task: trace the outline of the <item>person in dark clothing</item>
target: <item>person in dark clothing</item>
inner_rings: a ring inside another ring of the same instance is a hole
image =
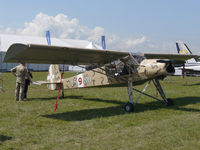
[[[29,78],[25,78],[25,83],[24,94],[24,98],[27,98],[28,86],[30,85],[30,81]],[[29,76],[32,78],[33,78],[32,74],[29,70],[28,72]]]
[[[28,78],[30,83],[31,81],[32,83],[31,78],[28,73],[26,66],[25,68],[26,64],[22,62],[21,63],[21,64],[11,69],[11,73],[16,77],[16,81],[15,96],[15,100],[18,101],[23,101],[24,99],[24,94],[25,82],[25,78]]]

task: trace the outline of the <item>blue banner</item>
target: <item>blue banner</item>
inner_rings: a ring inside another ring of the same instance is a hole
[[[106,49],[106,48],[105,35],[101,37],[102,41],[102,48],[105,49]]]
[[[48,45],[51,45],[50,33],[49,29],[47,32],[46,30],[46,38]]]

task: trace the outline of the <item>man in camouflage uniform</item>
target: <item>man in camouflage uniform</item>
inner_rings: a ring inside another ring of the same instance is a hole
[[[27,70],[25,66],[25,63],[21,63],[21,64],[11,69],[11,73],[16,77],[16,82],[15,97],[16,101],[22,101],[24,98],[24,93],[25,81],[25,77],[28,77],[30,81],[31,82],[32,82],[31,78],[28,74]]]

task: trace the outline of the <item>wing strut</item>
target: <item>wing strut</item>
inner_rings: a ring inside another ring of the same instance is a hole
[[[160,81],[159,83],[158,79],[154,79],[152,80],[160,95],[163,99],[163,101],[161,102],[163,102],[168,106],[173,105],[173,101],[171,99],[167,99],[161,85],[160,86]]]
[[[149,85],[151,81],[150,79],[142,91],[138,90],[134,88],[133,87],[131,81],[133,81],[129,78],[130,80],[128,82],[128,88],[129,102],[125,105],[124,110],[125,108],[125,111],[129,112],[133,112],[136,104],[142,95],[144,95],[152,98],[163,103],[168,106],[173,105],[173,101],[171,99],[167,99],[163,90],[158,80],[159,79],[154,79],[152,80],[154,84],[161,96],[163,100],[161,100],[157,98],[146,93],[144,93],[146,89]],[[134,102],[133,99],[133,93],[132,89],[133,90],[140,93],[140,94]]]

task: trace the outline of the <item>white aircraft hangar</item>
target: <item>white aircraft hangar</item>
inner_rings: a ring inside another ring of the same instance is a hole
[[[19,64],[14,63],[3,63],[3,62],[6,52],[10,46],[14,43],[18,43],[29,44],[29,43],[34,44],[38,44],[47,45],[47,42],[46,37],[40,37],[26,36],[18,35],[4,34],[0,34],[0,72],[5,72],[10,71],[10,69]],[[103,48],[91,42],[84,40],[65,39],[51,38],[51,45],[60,46],[74,47],[87,48],[101,49]],[[47,71],[49,67],[49,64],[27,64],[27,68],[30,70],[35,71]],[[70,70],[77,71],[81,69],[78,67],[74,67],[66,65],[65,66],[65,70]]]

